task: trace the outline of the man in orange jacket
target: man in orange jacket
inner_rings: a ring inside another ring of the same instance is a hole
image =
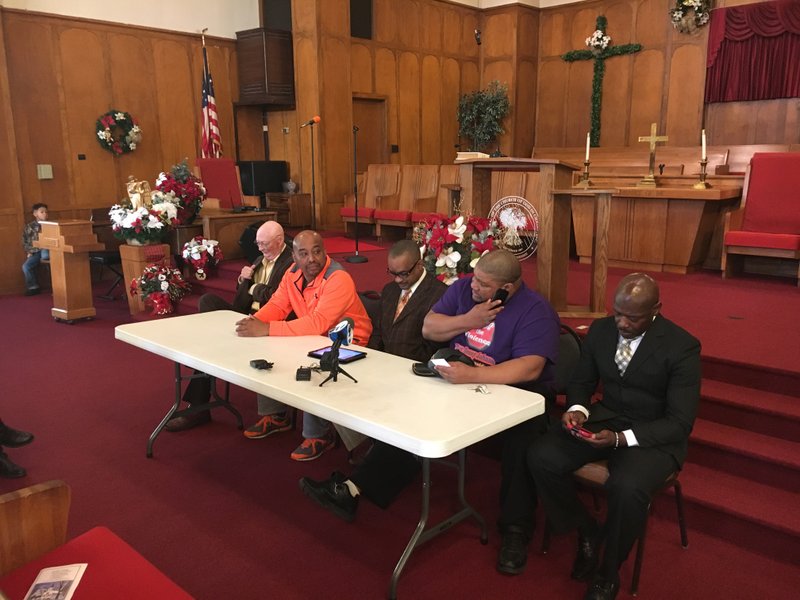
[[[366,345],[372,330],[372,323],[356,292],[354,281],[339,263],[330,259],[326,254],[322,237],[317,232],[306,230],[295,236],[293,244],[293,264],[286,272],[269,302],[253,315],[237,322],[236,331],[238,336],[279,336],[324,335],[345,318],[351,318],[354,324],[353,341],[360,345]],[[333,434],[330,423],[305,412],[303,424],[303,442],[291,455],[292,459],[300,461],[314,460],[333,446]],[[273,399],[258,395],[258,413],[263,417],[243,434],[250,439],[260,439],[291,428],[285,405]],[[290,321],[285,320],[293,311],[297,318]]]

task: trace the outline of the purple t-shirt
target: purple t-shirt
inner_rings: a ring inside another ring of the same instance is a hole
[[[487,365],[498,364],[514,358],[531,355],[538,355],[547,359],[544,369],[537,381],[544,386],[554,381],[554,364],[557,359],[560,333],[559,317],[544,297],[523,284],[507,301],[504,308],[490,325],[460,334],[450,341],[450,346],[463,352],[475,361]],[[432,307],[433,312],[449,316],[465,314],[475,306],[470,286],[471,278],[467,277],[453,283],[438,302]]]

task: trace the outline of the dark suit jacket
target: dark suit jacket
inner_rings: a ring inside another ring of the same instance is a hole
[[[598,319],[591,327],[583,344],[580,360],[567,391],[567,406],[581,404],[591,411],[587,427],[594,431],[607,427],[619,431],[631,428],[641,447],[657,447],[672,455],[679,467],[686,457],[688,438],[693,426],[699,401],[701,373],[699,340],[659,314],[649,327],[626,370],[624,376],[620,376],[614,358],[618,341],[618,334],[613,317]],[[602,400],[590,407],[591,398],[597,387],[598,382],[602,382]],[[603,424],[599,427],[592,427],[594,423]]]
[[[293,262],[291,249],[287,243],[276,261],[269,278],[266,284],[257,284],[251,296],[249,290],[252,284],[252,279],[243,279],[238,285],[233,303],[234,310],[246,314],[250,314],[253,301],[257,301],[263,306],[267,302],[279,285],[284,273]],[[257,257],[253,265],[256,272],[262,268],[263,254]]]
[[[381,296],[381,316],[377,334],[373,332],[376,342],[376,349],[421,362],[427,362],[430,358],[443,344],[425,340],[421,333],[424,318],[448,287],[428,272],[395,322],[394,317],[401,292],[400,288],[395,282],[390,282],[383,288]]]

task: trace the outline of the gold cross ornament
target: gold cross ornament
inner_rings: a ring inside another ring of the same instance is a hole
[[[639,182],[638,181],[637,186],[655,187],[656,183],[654,174],[655,162],[656,144],[660,142],[668,142],[668,136],[657,136],[657,125],[655,122],[651,124],[651,129],[650,136],[638,136],[638,142],[649,142],[650,155],[649,160],[649,172],[647,176]]]

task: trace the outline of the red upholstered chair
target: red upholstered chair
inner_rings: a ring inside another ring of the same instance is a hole
[[[373,164],[368,166],[365,185],[365,192],[363,196],[359,195],[359,223],[374,225],[376,207],[386,205],[392,206],[397,204],[400,186],[400,166],[393,164]],[[354,222],[354,207],[346,207],[340,210],[344,222]]]
[[[758,256],[789,259],[800,261],[800,187],[797,182],[797,173],[800,169],[800,153],[796,152],[776,153],[757,153],[753,155],[746,175],[741,208],[726,215],[722,256],[723,277],[728,277],[741,269],[742,256]],[[800,287],[800,264],[798,264],[797,279]]]
[[[365,172],[358,175],[357,180],[358,208],[359,226],[363,223],[374,224],[372,217],[375,208],[369,209],[365,207],[367,181],[368,173]],[[344,195],[344,205],[340,210],[340,214],[347,233],[348,223],[355,223],[355,195],[351,192]]]
[[[195,174],[202,180],[207,192],[207,200],[217,200],[220,208],[230,209],[244,205],[259,206],[259,198],[252,196],[244,196],[242,190],[239,169],[233,160],[228,158],[210,159],[197,158],[195,164]],[[208,204],[210,208],[213,202]]]
[[[439,167],[438,189],[435,197],[417,199],[413,209],[411,219],[414,224],[418,223],[431,219],[440,219],[445,218],[453,214],[451,196],[452,190],[460,185],[460,169],[459,165],[442,165]]]
[[[376,235],[382,236],[383,227],[396,227],[409,229],[413,226],[412,219],[412,213],[418,205],[422,206],[429,204],[432,209],[435,204],[438,191],[439,165],[403,165],[401,178],[399,199],[396,206],[388,206],[388,202],[382,202],[375,210]]]

